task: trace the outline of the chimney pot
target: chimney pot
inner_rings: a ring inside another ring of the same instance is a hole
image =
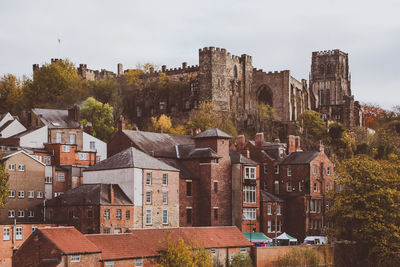
[[[288,138],[288,150],[289,154],[296,151],[296,147],[295,136],[293,135],[289,135]]]

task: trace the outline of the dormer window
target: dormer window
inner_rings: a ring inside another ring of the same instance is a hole
[[[245,167],[245,178],[248,179],[256,179],[256,167]]]

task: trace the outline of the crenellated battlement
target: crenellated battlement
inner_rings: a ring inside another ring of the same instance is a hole
[[[194,72],[199,71],[199,65],[195,65],[187,66],[187,64],[188,63],[184,62],[182,63],[182,67],[176,68],[172,68],[168,69],[167,70],[166,65],[163,65],[161,70],[156,71],[155,73],[164,73],[168,75],[173,74],[186,73],[190,72]]]

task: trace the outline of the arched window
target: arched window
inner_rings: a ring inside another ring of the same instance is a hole
[[[271,89],[266,85],[262,85],[258,90],[257,97],[258,95],[258,100],[260,103],[267,104],[272,107],[273,105],[273,94]]]

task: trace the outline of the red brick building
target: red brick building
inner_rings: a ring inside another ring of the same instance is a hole
[[[262,217],[261,221],[263,222],[262,227],[262,231],[267,237],[274,238],[278,236],[283,232],[284,216],[285,205],[284,200],[262,189],[261,194],[261,205],[262,205],[261,209]]]
[[[133,227],[134,210],[133,203],[117,184],[83,184],[76,188],[68,190],[62,195],[52,199],[46,202],[46,216],[48,222],[73,226],[83,233],[121,233],[126,232],[129,228]]]

